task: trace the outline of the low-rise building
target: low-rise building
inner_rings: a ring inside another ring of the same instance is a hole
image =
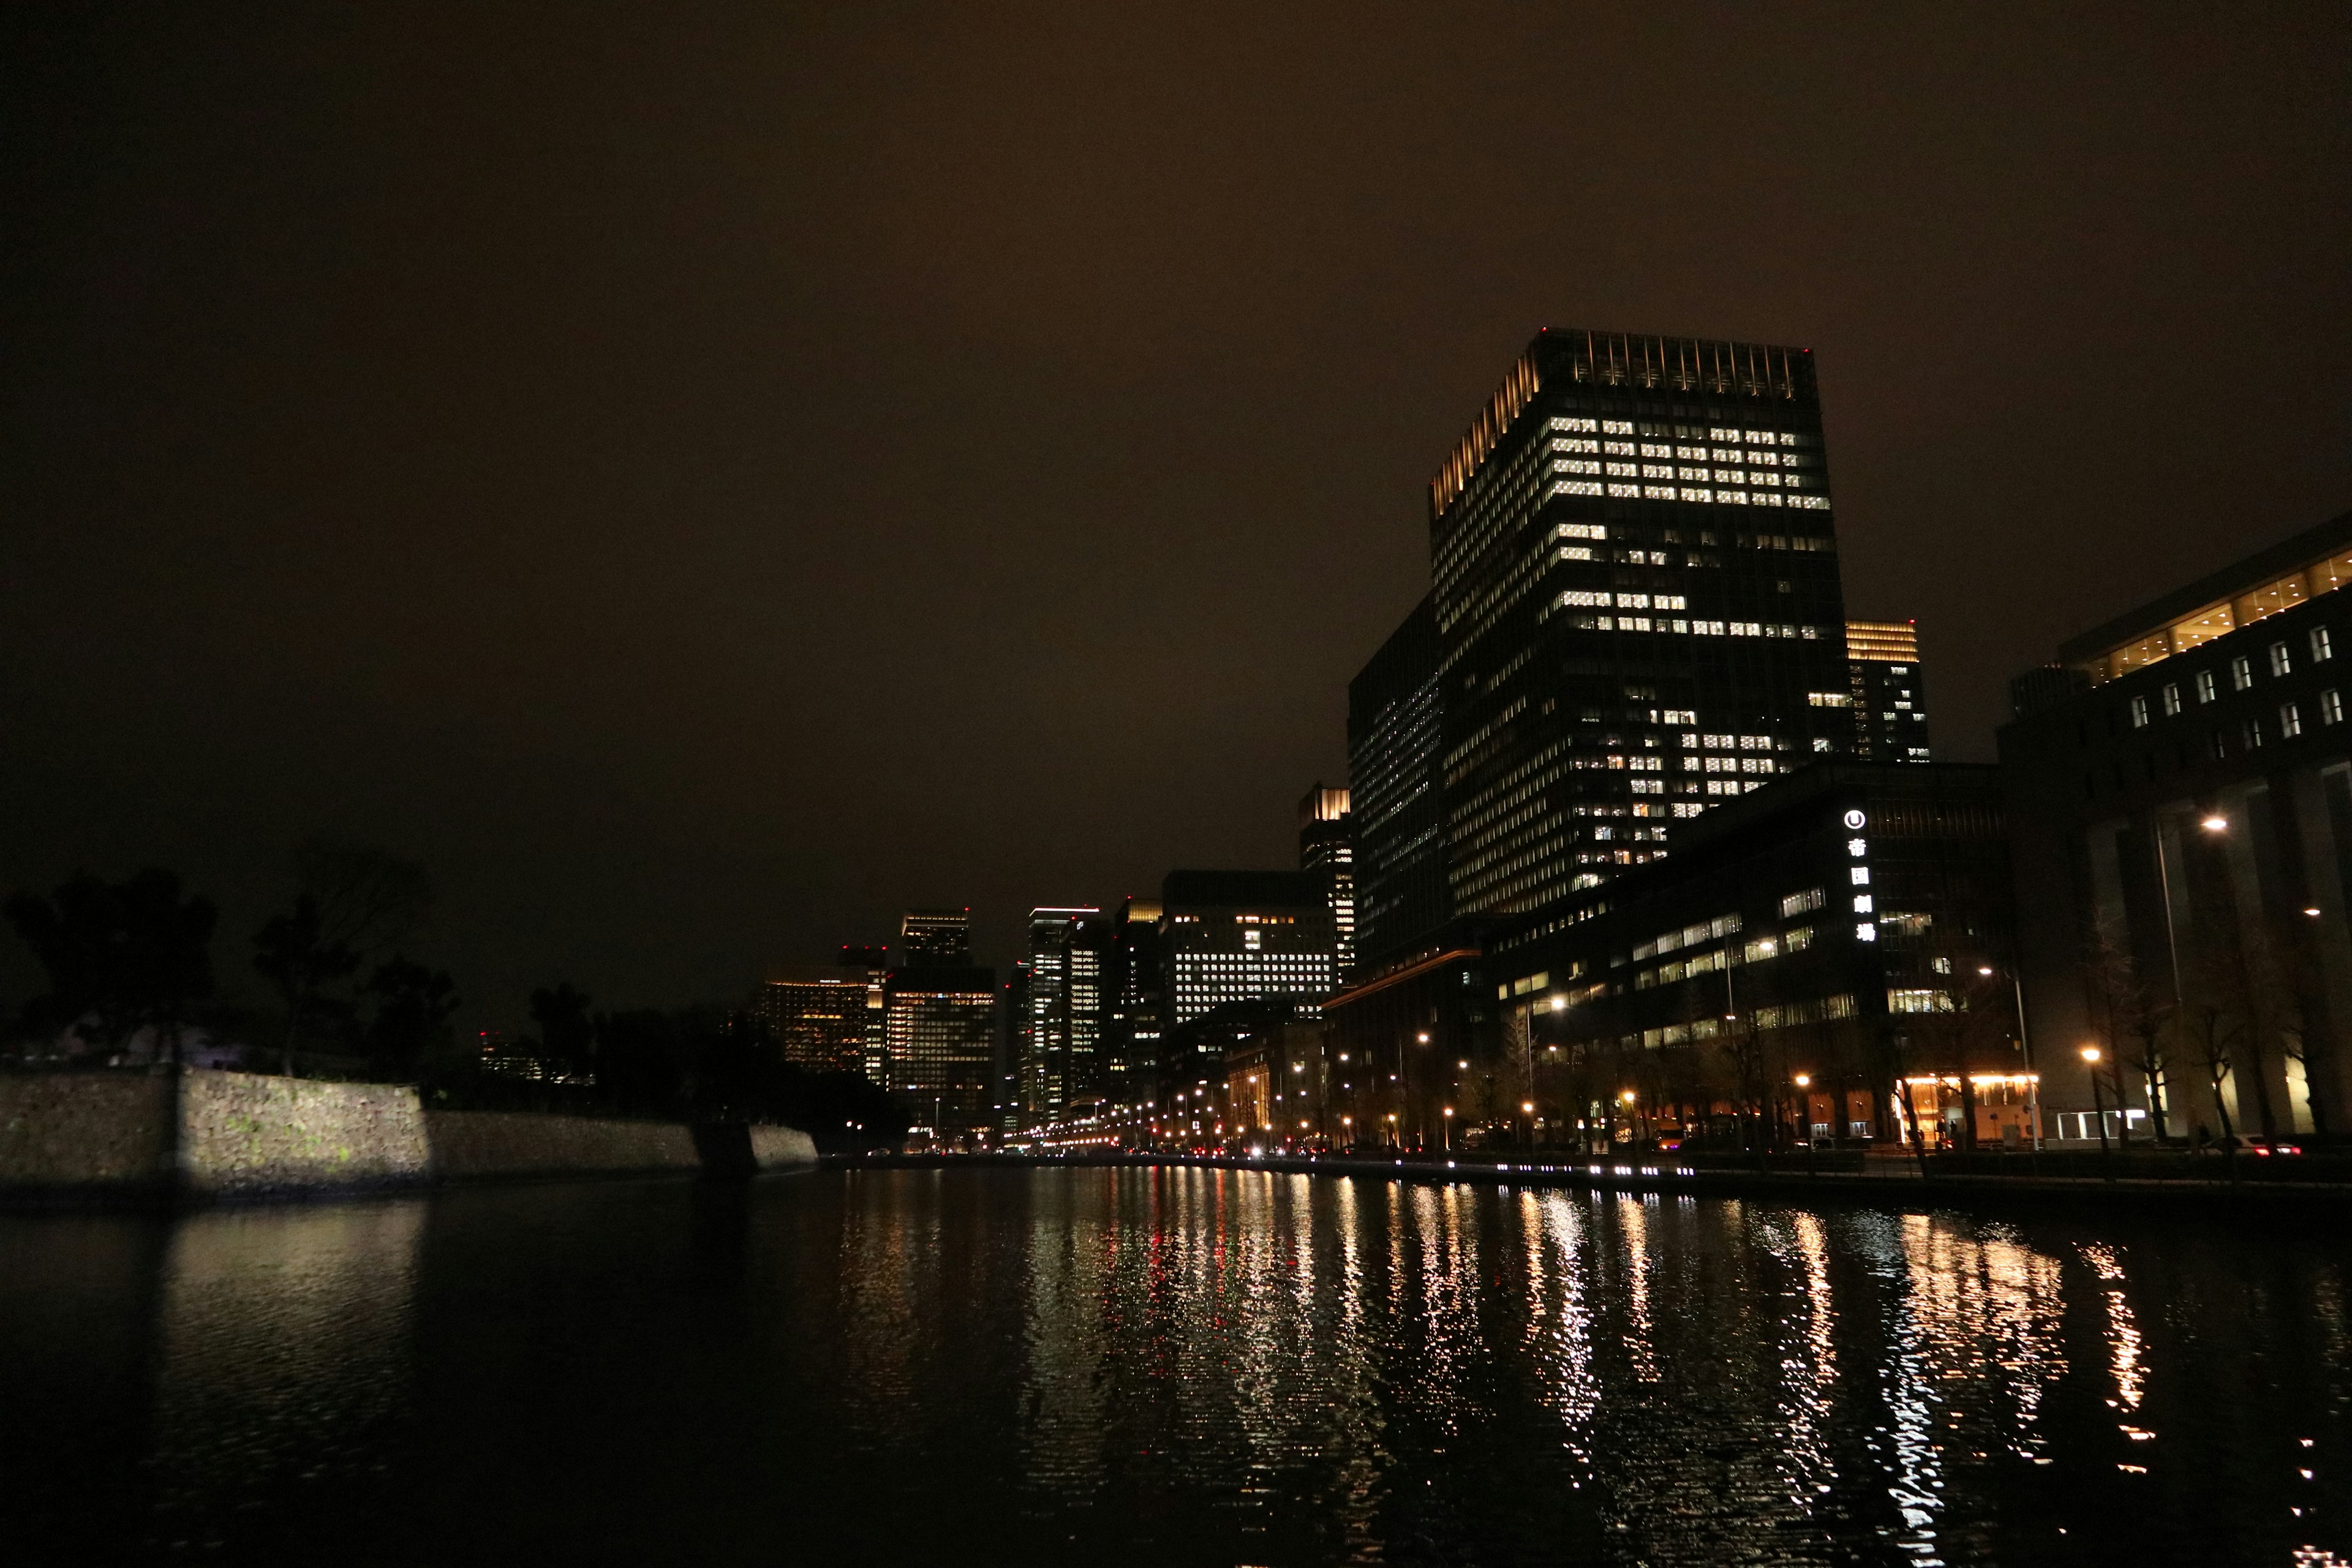
[[[1915,1116],[1935,1142],[2021,1142],[2032,1138],[2032,1069],[2017,1027],[2007,846],[1996,770],[1978,765],[1822,763],[1675,826],[1669,855],[1588,894],[1533,912],[1488,942],[1485,964],[1501,1016],[1501,1070],[1465,1088],[1462,1115],[1507,1136],[1570,1143],[1661,1138],[1748,1144],[1812,1139],[1906,1140]]]
[[[2119,1133],[2292,1135],[2352,1125],[2345,1072],[2352,1040],[2352,725],[2345,721],[2352,666],[2342,659],[2352,627],[2352,519],[2349,513],[2277,543],[2066,643],[2053,663],[2012,683],[2014,720],[2000,732],[2021,920],[2029,1024],[2046,1076],[2044,1100],[2074,1135],[2096,1135],[2095,1112]]]

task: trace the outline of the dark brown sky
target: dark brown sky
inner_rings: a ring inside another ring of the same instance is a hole
[[[1424,585],[1423,481],[1536,326],[1549,323],[1798,342],[1818,353],[1851,609],[1921,622],[1939,747],[1986,759],[2008,677],[2069,633],[2352,502],[2352,14],[2343,6],[2056,7],[1389,5],[530,6],[7,8],[0,626],[0,883],[173,864],[228,905],[221,967],[234,977],[294,841],[329,830],[425,857],[445,890],[428,947],[496,1023],[530,984],[568,976],[612,1004],[731,995],[768,960],[882,934],[905,903],[970,903],[997,959],[1029,904],[1116,899],[1178,864],[1287,864],[1303,788],[1344,775],[1343,685]],[[31,984],[14,951],[0,964],[0,1004]]]

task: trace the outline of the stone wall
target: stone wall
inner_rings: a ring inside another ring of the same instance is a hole
[[[786,1127],[718,1127],[524,1113],[423,1110],[414,1088],[189,1069],[177,1076],[104,1073],[0,1076],[0,1198],[34,1202],[95,1198],[215,1201],[388,1189],[441,1181],[709,1171],[731,1176],[814,1163],[817,1155],[808,1134]]]
[[[319,1081],[252,1074],[189,1069],[181,1076],[177,1162],[183,1191],[198,1199],[248,1197],[272,1194],[422,1185],[430,1172],[426,1129],[415,1089],[405,1086]]]
[[[797,1129],[782,1126],[753,1125],[749,1130],[752,1159],[758,1169],[764,1171],[815,1164],[817,1152],[811,1135]]]
[[[690,1129],[681,1124],[522,1113],[433,1110],[425,1112],[436,1180],[699,1170],[700,1163]]]
[[[27,1195],[165,1192],[173,1184],[173,1079],[160,1075],[70,1073],[0,1077],[0,1189]]]

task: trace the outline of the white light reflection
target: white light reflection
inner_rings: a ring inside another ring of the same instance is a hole
[[[1990,1225],[1972,1234],[1961,1220],[1908,1214],[1891,1223],[1864,1221],[1858,1236],[1875,1272],[1897,1286],[1889,1352],[1883,1361],[1882,1383],[1892,1425],[1885,1432],[1890,1494],[1906,1527],[1896,1544],[1919,1563],[1940,1563],[1938,1533],[1950,1444],[1994,1440],[1966,1429],[1990,1421],[2005,1429],[2000,1439],[2016,1456],[2037,1460],[2047,1442],[2037,1423],[2044,1394],[2063,1375],[2062,1276],[2058,1260],[2032,1250],[2002,1227]]]
[[[1541,1195],[1523,1192],[1520,1202],[1522,1226],[1527,1243],[1528,1295],[1527,1344],[1549,1402],[1561,1421],[1563,1445],[1580,1473],[1577,1486],[1592,1476],[1592,1422],[1600,1402],[1600,1384],[1593,1363],[1591,1314],[1588,1300],[1590,1268],[1584,1224],[1570,1200],[1555,1190]]]
[[[1828,1237],[1818,1215],[1800,1211],[1758,1227],[1766,1248],[1801,1280],[1801,1302],[1783,1311],[1779,1407],[1785,1437],[1777,1454],[1790,1500],[1809,1514],[1835,1483],[1836,1468],[1826,1435],[1832,1413],[1832,1386],[1838,1377],[1833,1340],[1835,1319],[1829,1272]]]
[[[182,1218],[173,1228],[163,1267],[153,1431],[160,1521],[170,1540],[210,1551],[224,1546],[232,1519],[287,1481],[364,1473],[381,1463],[375,1447],[390,1424],[406,1414],[412,1376],[416,1259],[424,1226],[424,1200],[214,1212]]]
[[[1619,1226],[1624,1238],[1623,1258],[1628,1324],[1624,1342],[1636,1380],[1654,1383],[1659,1379],[1654,1350],[1654,1327],[1651,1316],[1651,1289],[1653,1268],[1646,1206],[1642,1198],[1628,1195],[1616,1201]]]

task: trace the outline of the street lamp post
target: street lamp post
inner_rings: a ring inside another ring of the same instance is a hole
[[[1531,1153],[1535,1146],[1534,1120],[1536,1107],[1533,1101],[1522,1101],[1521,1110],[1526,1120],[1526,1143],[1528,1149]]]
[[[1454,1114],[1454,1107],[1448,1106],[1442,1109],[1442,1132],[1444,1152],[1450,1152],[1450,1131],[1451,1121]]]
[[[2102,1056],[2101,1049],[2095,1046],[2086,1045],[2081,1047],[2080,1054],[2086,1066],[2094,1096],[2095,1120],[2098,1128],[2103,1161],[2103,1169],[2108,1181],[2114,1180],[2110,1146],[2105,1124],[2097,1067]]]

